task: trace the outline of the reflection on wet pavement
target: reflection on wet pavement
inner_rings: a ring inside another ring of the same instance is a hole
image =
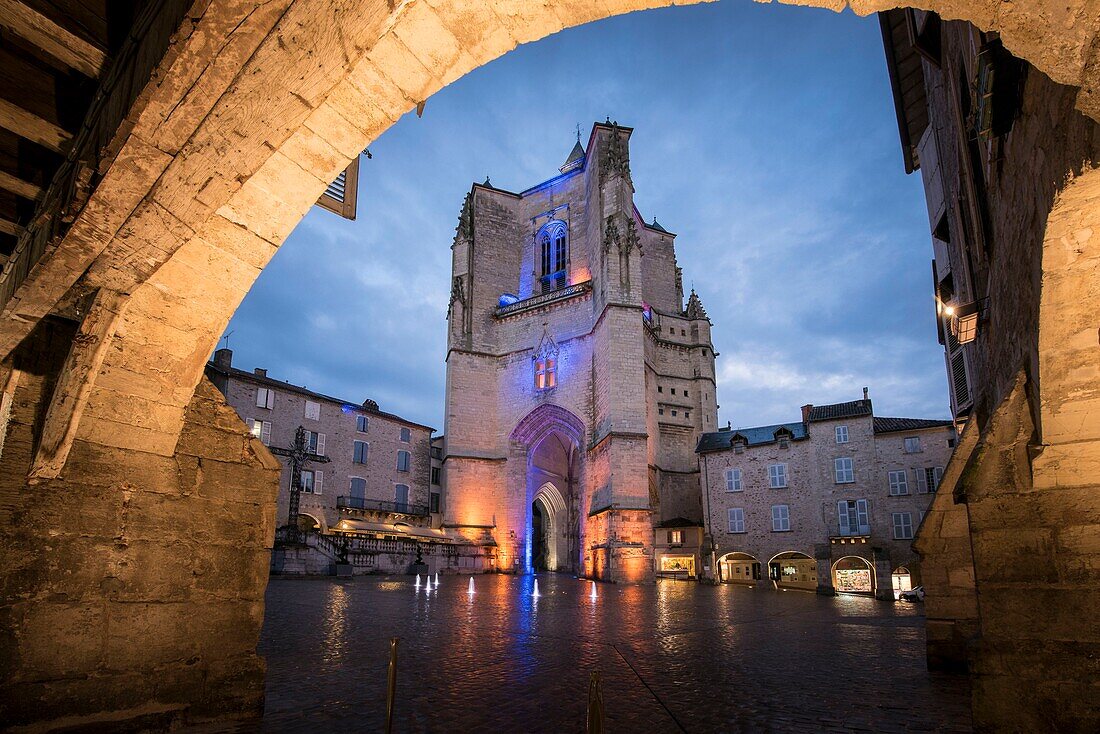
[[[590,582],[546,573],[538,577],[541,597],[532,597],[534,577],[478,576],[475,595],[467,594],[467,577],[442,577],[438,590],[414,590],[412,578],[272,579],[267,594],[267,612],[260,648],[268,664],[266,712],[261,723],[235,727],[234,731],[382,731],[384,720],[389,637],[400,637],[396,730],[404,732],[583,732],[589,673],[601,671],[608,732],[904,731],[970,731],[969,688],[965,676],[928,673],[925,668],[923,619],[920,608],[859,597],[827,598],[805,593],[665,581],[645,586],[600,585],[593,601]]]

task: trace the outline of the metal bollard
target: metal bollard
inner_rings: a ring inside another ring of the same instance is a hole
[[[588,700],[587,727],[588,734],[603,734],[604,730],[604,710],[602,692],[599,671],[591,673]]]
[[[392,729],[396,687],[398,638],[394,636],[391,640],[390,660],[388,670],[388,681],[386,715],[386,725],[385,730],[386,734],[392,734]]]

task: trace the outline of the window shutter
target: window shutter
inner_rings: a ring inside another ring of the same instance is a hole
[[[860,534],[870,534],[868,500],[862,499],[856,502],[857,521],[859,526],[859,530]]]
[[[261,431],[261,441],[266,445],[270,445],[272,424],[268,421],[263,421]]]
[[[942,480],[944,469],[943,467],[934,467],[934,486],[931,491],[936,491],[939,487]]]
[[[272,409],[274,405],[274,391],[268,388],[266,396],[266,404],[267,408]]]
[[[318,206],[347,219],[355,220],[357,211],[357,192],[359,168],[359,155],[352,161],[326,189],[316,202]]]
[[[322,494],[323,480],[323,471],[314,471],[314,481],[313,492],[318,495]]]
[[[266,392],[267,392],[265,388],[257,388],[256,395],[256,407],[266,408]]]
[[[321,456],[325,456],[325,434],[319,433],[317,436],[317,443],[316,454]]]
[[[925,471],[920,468],[914,468],[914,474],[916,475],[917,485],[917,492],[921,494],[928,493],[929,489],[928,489]]]
[[[840,534],[842,535],[846,535],[850,533],[850,523],[848,515],[848,501],[839,501],[837,504],[837,509]]]

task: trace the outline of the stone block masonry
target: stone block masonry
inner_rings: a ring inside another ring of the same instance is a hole
[[[76,439],[63,475],[30,485],[26,480],[46,404],[72,339],[72,323],[46,319],[0,369],[12,405],[0,461],[0,546],[5,584],[0,614],[9,633],[0,638],[0,655],[4,659],[0,717],[6,724],[81,727],[165,726],[262,710],[264,664],[256,654],[272,540],[279,464],[248,431],[210,382],[201,382],[187,408],[177,447],[168,458]]]

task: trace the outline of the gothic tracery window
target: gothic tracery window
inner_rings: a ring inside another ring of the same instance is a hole
[[[541,292],[548,292],[565,286],[567,279],[568,246],[567,237],[567,227],[565,223],[559,220],[553,220],[542,228],[537,237],[537,252],[540,259],[540,274]]]

